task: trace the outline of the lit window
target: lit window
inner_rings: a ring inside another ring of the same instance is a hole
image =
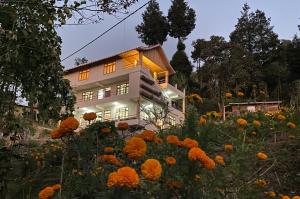
[[[103,121],[103,112],[101,111],[96,113],[97,116],[96,121]]]
[[[89,101],[93,99],[93,92],[91,91],[85,91],[87,92],[83,92],[82,95],[82,100],[85,101]]]
[[[103,116],[104,121],[107,121],[111,120],[111,111],[109,110],[105,110],[104,113],[104,118]]]
[[[105,64],[104,67],[104,74],[107,74],[115,72],[116,66],[115,67],[115,62],[111,62],[113,63]]]
[[[169,115],[168,118],[168,122],[171,126],[175,126],[176,124],[176,122],[175,117]]]
[[[82,70],[84,71],[80,71],[79,74],[79,80],[84,80],[88,79],[89,75],[89,70]]]
[[[118,108],[116,114],[116,119],[120,120],[118,119],[124,119],[128,118],[128,107],[121,107],[123,108]]]
[[[106,87],[108,88],[99,89],[98,92],[98,99],[102,99],[106,97],[110,97],[111,93],[111,87]]]
[[[129,84],[128,83],[124,83],[117,86],[117,95],[120,95],[127,94],[129,89]]]

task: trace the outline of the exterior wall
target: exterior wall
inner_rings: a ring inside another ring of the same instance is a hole
[[[251,111],[249,112],[263,111],[267,112],[268,111],[275,111],[279,110],[279,104],[243,104],[241,105],[232,105],[232,113],[238,115],[242,112]]]

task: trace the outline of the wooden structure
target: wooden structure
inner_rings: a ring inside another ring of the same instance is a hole
[[[267,101],[263,102],[251,102],[233,103],[229,103],[229,106],[226,107],[231,107],[231,112],[235,115],[240,115],[241,112],[254,112],[261,111],[266,112],[270,111],[273,112],[279,110],[280,104],[283,102],[281,101]]]

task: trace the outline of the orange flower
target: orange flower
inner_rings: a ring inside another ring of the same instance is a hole
[[[127,130],[129,127],[128,123],[126,122],[119,122],[117,127],[118,129],[124,131],[122,130]]]
[[[161,175],[162,171],[162,169],[161,165],[159,161],[155,159],[148,159],[141,165],[141,169],[142,175],[143,175],[145,179],[154,181],[159,179]]]
[[[265,187],[267,184],[266,180],[262,179],[257,179],[255,182],[256,185],[260,187]]]
[[[225,165],[225,162],[223,157],[219,155],[217,155],[214,160],[215,160],[216,163],[223,165]]]
[[[244,93],[239,91],[237,94],[238,97],[244,97]]]
[[[266,153],[260,152],[256,154],[256,157],[261,160],[265,160],[269,157],[265,154]]]
[[[296,128],[296,125],[294,123],[290,122],[288,122],[287,125],[287,127],[292,129]]]
[[[159,144],[163,144],[163,140],[161,138],[155,137],[154,140],[155,143]]]
[[[216,165],[215,164],[214,160],[213,160],[207,156],[207,158],[202,161],[201,162],[205,168],[210,170],[214,169]]]
[[[89,121],[95,120],[97,117],[96,113],[92,112],[88,113],[84,113],[83,118],[84,120]]]
[[[101,129],[101,132],[104,134],[109,134],[111,132],[111,128],[105,127]]]
[[[194,178],[196,182],[200,182],[201,178],[201,176],[199,175],[195,175],[195,178]]]
[[[300,199],[300,196],[293,196],[292,199]]]
[[[191,148],[188,153],[188,157],[189,159],[194,161],[197,160],[201,160],[199,161],[206,159],[207,157],[206,153],[203,150],[198,147],[193,147],[195,148]]]
[[[61,185],[60,184],[56,184],[52,186],[53,190],[57,190],[61,189]]]
[[[267,192],[266,193],[267,197],[274,198],[276,197],[276,193],[273,191],[269,191]]]
[[[118,166],[122,166],[122,165],[121,161],[117,159],[115,155],[101,155],[100,157],[99,155],[99,160],[105,162],[106,162],[113,165]]]
[[[286,118],[284,115],[280,114],[277,116],[277,120],[279,120],[281,122],[287,119]]]
[[[199,120],[199,124],[201,125],[205,125],[206,124],[206,120],[202,115]]]
[[[228,92],[225,94],[226,98],[232,98],[232,93]]]
[[[280,199],[290,199],[290,197],[286,195],[284,195],[280,197],[282,198]]]
[[[240,118],[236,120],[236,123],[240,126],[246,126],[247,125],[247,121],[245,119],[241,118]]]
[[[66,130],[65,132],[64,129],[59,128],[52,130],[53,131],[49,134],[51,134],[51,138],[54,139],[58,139],[62,137],[66,134]]]
[[[105,147],[104,150],[104,152],[110,153],[114,151],[114,148],[112,147]]]
[[[114,172],[110,173],[108,178],[107,185],[109,188],[112,187],[123,187],[134,188],[138,186],[140,181],[139,177],[137,173],[134,168],[128,167],[122,167],[117,170],[117,172]]]
[[[150,130],[144,130],[141,135],[141,139],[142,137],[146,142],[150,142],[154,141],[154,140],[156,136],[155,137],[155,132],[154,132]]]
[[[177,146],[180,147],[184,147],[185,146],[183,141],[178,141]]]
[[[176,163],[176,159],[173,157],[169,156],[165,158],[166,163],[169,165],[175,165]]]
[[[224,147],[226,152],[232,152],[233,150],[233,145],[229,144],[225,144]]]
[[[54,194],[54,190],[53,188],[48,186],[48,187],[45,188],[39,192],[39,199],[47,199],[53,196]]]
[[[60,127],[59,128],[67,130],[67,131],[71,131],[75,130],[79,127],[79,123],[78,120],[73,117],[69,117],[67,118],[60,123]]]
[[[131,137],[127,142],[123,150],[124,153],[131,159],[138,159],[142,157],[143,157],[146,152],[147,148],[147,146],[144,140],[140,138],[136,137]]]
[[[251,133],[252,136],[256,136],[258,134],[254,131],[252,132]]]
[[[257,120],[254,120],[253,122],[253,126],[256,127],[260,127],[261,126],[261,122]]]
[[[179,142],[179,138],[177,136],[173,135],[168,135],[167,138],[166,137],[168,143],[171,144],[177,144]]]
[[[198,147],[198,145],[199,145],[197,141],[189,138],[185,138],[183,141],[185,147],[188,148]]]

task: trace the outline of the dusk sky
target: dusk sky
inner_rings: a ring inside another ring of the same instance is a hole
[[[202,38],[207,39],[212,35],[219,35],[225,37],[228,41],[229,34],[233,31],[239,17],[243,4],[247,2],[252,10],[260,9],[266,13],[267,17],[271,17],[271,23],[274,27],[274,31],[278,34],[280,39],[292,39],[294,35],[299,33],[297,25],[300,24],[300,0],[210,0],[188,0],[189,5],[196,11],[197,18],[196,27],[185,42],[187,55],[190,55],[192,48],[192,41]],[[144,12],[144,8],[120,25],[104,36],[99,39],[88,47],[62,63],[66,68],[73,67],[75,57],[86,57],[89,61],[93,61],[99,59],[115,54],[122,51],[144,45],[140,40],[135,30],[135,26],[141,22],[142,18],[141,14]],[[59,34],[62,38],[62,59],[99,35],[111,26],[118,22],[118,18],[111,16],[104,16],[104,20],[97,24],[77,26],[64,26],[57,29]],[[176,50],[177,40],[168,37],[168,41],[164,43],[163,47],[170,60]],[[166,15],[171,4],[171,0],[158,0],[162,11]],[[145,0],[139,0],[139,2],[129,8],[131,12],[148,1]],[[117,17],[122,18],[126,16],[121,14]]]

